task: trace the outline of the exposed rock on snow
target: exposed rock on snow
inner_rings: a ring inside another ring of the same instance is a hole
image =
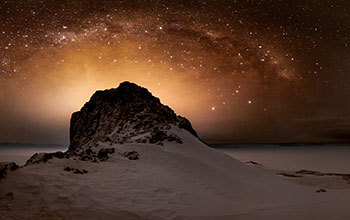
[[[37,153],[32,156],[26,163],[25,165],[28,165],[38,163],[44,163],[54,158],[58,158],[61,159],[66,157],[67,159],[68,155],[66,153],[62,152],[57,152],[53,153]]]
[[[328,191],[324,189],[320,189],[315,192],[317,193],[323,193]]]
[[[91,99],[80,111],[73,114],[71,121],[71,141],[69,150],[65,153],[59,152],[51,154],[37,154],[30,158],[26,165],[15,172],[8,172],[7,177],[0,182],[0,219],[80,219],[88,220],[101,219],[144,220],[202,220],[217,219],[224,220],[241,219],[248,220],[261,219],[280,220],[309,219],[313,218],[321,220],[338,219],[348,219],[349,213],[350,191],[337,192],[330,190],[322,195],[314,192],[322,187],[313,188],[296,185],[258,168],[263,166],[248,166],[207,146],[199,140],[189,121],[177,115],[168,107],[163,105],[145,89],[129,82],[124,82],[116,89],[96,92]],[[0,170],[8,171],[13,165],[0,166]]]
[[[115,148],[102,148],[104,149],[100,149],[97,155],[97,156],[100,161],[104,161],[108,159],[109,158],[109,154],[111,154],[115,153]]]
[[[318,177],[328,176],[341,177],[346,183],[350,184],[350,174],[336,173],[329,172],[325,173],[317,171],[307,170],[301,170],[294,173],[298,174],[300,175],[296,175],[297,177],[301,176],[305,175],[304,176],[308,175],[313,176],[320,176]]]
[[[284,173],[280,172],[275,174],[279,175],[292,178],[301,178],[302,176],[301,175],[297,175],[289,173]]]
[[[133,151],[129,152],[124,152],[124,156],[130,160],[138,160],[139,159],[139,155],[136,151]]]
[[[182,143],[181,139],[175,134],[170,133],[171,126],[177,126],[186,130],[195,136],[197,135],[190,123],[186,118],[176,115],[172,109],[162,104],[159,99],[153,96],[148,90],[130,82],[123,82],[118,88],[101,91],[97,91],[83,107],[80,111],[74,113],[71,118],[70,135],[70,144],[69,151],[74,152],[93,147],[99,142],[122,143],[149,143],[162,145],[164,141]]]
[[[301,170],[297,171],[276,171],[276,174],[286,178],[291,181],[300,184],[314,186],[322,187],[328,189],[349,189],[350,187],[350,174],[340,173],[326,172],[322,172],[310,170]]]
[[[73,172],[75,174],[83,174],[88,173],[88,171],[83,169],[82,170],[74,168],[68,167],[64,168],[64,171],[71,172]]]
[[[244,163],[254,165],[256,166],[260,166],[261,164],[257,162],[253,161],[248,161]]]
[[[13,171],[19,168],[19,167],[16,163],[12,162],[8,163],[0,163],[0,180],[6,177],[7,173],[11,171]]]
[[[109,148],[93,149],[89,148],[83,151],[80,151],[80,153],[74,152],[67,152],[68,158],[71,157],[77,158],[84,161],[101,162],[105,161],[109,159],[109,155],[115,153],[115,148]]]
[[[107,142],[111,144],[138,143],[148,143],[152,144],[163,145],[164,141],[182,144],[181,138],[171,132],[171,127],[175,126],[186,130],[195,136],[198,137],[191,124],[186,118],[176,115],[172,109],[160,103],[160,100],[152,95],[148,90],[130,82],[123,82],[118,88],[102,91],[97,91],[79,112],[74,112],[71,119],[70,136],[71,141],[68,152],[44,153],[35,154],[27,161],[26,165],[37,163],[44,163],[54,158],[60,159],[73,157],[85,161],[100,162],[105,161],[110,157],[107,155],[115,153],[115,148],[101,148],[98,143]],[[131,160],[136,160],[140,157],[137,152],[123,152],[119,153]]]

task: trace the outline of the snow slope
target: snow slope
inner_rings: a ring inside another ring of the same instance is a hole
[[[0,219],[117,219],[126,220],[148,219],[161,220],[170,219],[177,220],[276,219],[349,219],[350,190],[329,190],[328,192],[316,193],[318,189],[299,185],[284,180],[266,171],[247,166],[229,156],[208,147],[199,140],[196,133],[187,119],[177,115],[173,110],[163,104],[146,89],[129,82],[122,82],[118,88],[96,92],[80,111],[73,113],[70,128],[70,145],[68,151],[48,154],[37,154],[30,158],[24,167],[17,169],[14,164],[0,164]]]
[[[106,161],[96,163],[89,161],[83,161],[73,157],[60,159],[54,158],[46,163],[32,164],[8,173],[7,177],[0,181],[0,219],[145,219],[163,219],[192,220],[261,219],[350,219],[350,190],[333,190],[323,193],[315,193],[317,189],[293,184],[261,170],[247,166],[228,156],[206,146],[186,130],[173,126],[169,131],[181,138],[183,144],[165,141],[163,146],[153,144],[131,143],[121,144],[99,143],[98,148],[115,148],[116,152]],[[139,155],[139,160],[129,160],[123,154],[135,150]],[[71,171],[64,171],[68,167],[88,172],[84,174],[76,174]]]

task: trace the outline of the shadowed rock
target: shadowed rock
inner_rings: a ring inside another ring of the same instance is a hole
[[[101,91],[97,91],[91,98],[90,101],[85,104],[80,111],[73,113],[71,120],[70,131],[70,143],[69,152],[81,151],[87,148],[96,146],[99,141],[103,142],[120,143],[120,144],[133,142],[140,143],[162,144],[163,141],[174,141],[178,143],[182,143],[181,139],[175,135],[170,133],[171,126],[176,126],[186,130],[197,137],[196,133],[187,119],[176,115],[172,109],[162,104],[159,99],[153,96],[148,90],[130,82],[122,82],[118,88]]]
[[[20,167],[16,164],[17,163],[12,162],[8,163],[0,163],[0,180],[6,177],[7,173],[10,171],[14,171]]]
[[[104,161],[108,159],[109,158],[109,154],[111,154],[115,153],[115,149],[113,148],[104,148],[100,150],[99,151],[97,157],[100,159],[98,160]]]
[[[253,161],[249,161],[245,162],[246,164],[259,165],[260,167],[261,164],[257,162]]]
[[[196,137],[198,137],[191,124],[186,118],[176,115],[174,111],[167,106],[161,104],[160,100],[152,95],[148,90],[133,83],[127,82],[122,82],[118,88],[95,92],[89,101],[83,106],[81,110],[72,114],[70,128],[70,145],[67,152],[44,153],[34,154],[26,163],[26,165],[41,163],[45,163],[50,160],[56,158],[60,159],[73,157],[84,161],[101,162],[109,159],[109,155],[115,153],[115,148],[101,148],[100,142],[109,143],[110,147],[114,144],[135,143],[144,143],[162,145],[164,141],[175,142],[179,144],[183,143],[180,137],[170,131],[173,126],[186,130]],[[138,160],[139,156],[137,152],[128,152],[122,155],[131,160]]]
[[[58,151],[60,152],[48,153],[36,153],[27,161],[25,165],[27,165],[39,163],[44,163],[54,158],[62,159],[69,156],[66,153],[62,152]]]
[[[139,155],[136,151],[132,151],[130,152],[124,152],[124,157],[128,158],[130,160],[137,160],[139,159]]]
[[[82,170],[74,168],[68,167],[64,168],[64,171],[71,172],[74,174],[84,174],[88,173],[88,171],[83,169]]]

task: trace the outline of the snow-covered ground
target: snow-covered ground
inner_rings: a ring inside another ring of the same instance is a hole
[[[6,178],[0,181],[0,213],[1,219],[156,219],[196,220],[261,219],[322,219],[326,220],[337,219],[350,219],[350,190],[328,190],[322,193],[315,193],[320,188],[304,186],[287,181],[265,170],[250,166],[205,145],[185,130],[173,127],[171,131],[181,138],[184,143],[167,142],[163,145],[129,143],[129,144],[114,144],[100,143],[99,147],[113,147],[117,151],[106,161],[97,163],[71,159],[53,159],[46,163],[33,164],[9,173]],[[130,160],[121,155],[125,152],[136,151],[139,155],[139,160]],[[73,170],[88,171],[84,174],[75,174]],[[72,170],[65,170],[68,166]]]
[[[314,170],[325,172],[337,172],[350,173],[350,145],[313,145],[291,146],[269,145],[228,145],[224,146],[217,146],[214,148],[243,162],[254,161],[259,163],[271,169],[288,170],[299,170],[303,169]]]

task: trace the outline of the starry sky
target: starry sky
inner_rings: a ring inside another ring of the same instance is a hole
[[[68,132],[71,113],[78,110],[96,90],[117,87],[121,81],[131,81],[147,88],[165,104],[190,120],[202,138],[209,143],[270,143],[293,142],[350,142],[350,0],[306,0],[302,1],[288,0],[178,0],[174,1],[146,0],[133,1],[129,0],[0,0],[0,141],[65,144],[69,142]]]

